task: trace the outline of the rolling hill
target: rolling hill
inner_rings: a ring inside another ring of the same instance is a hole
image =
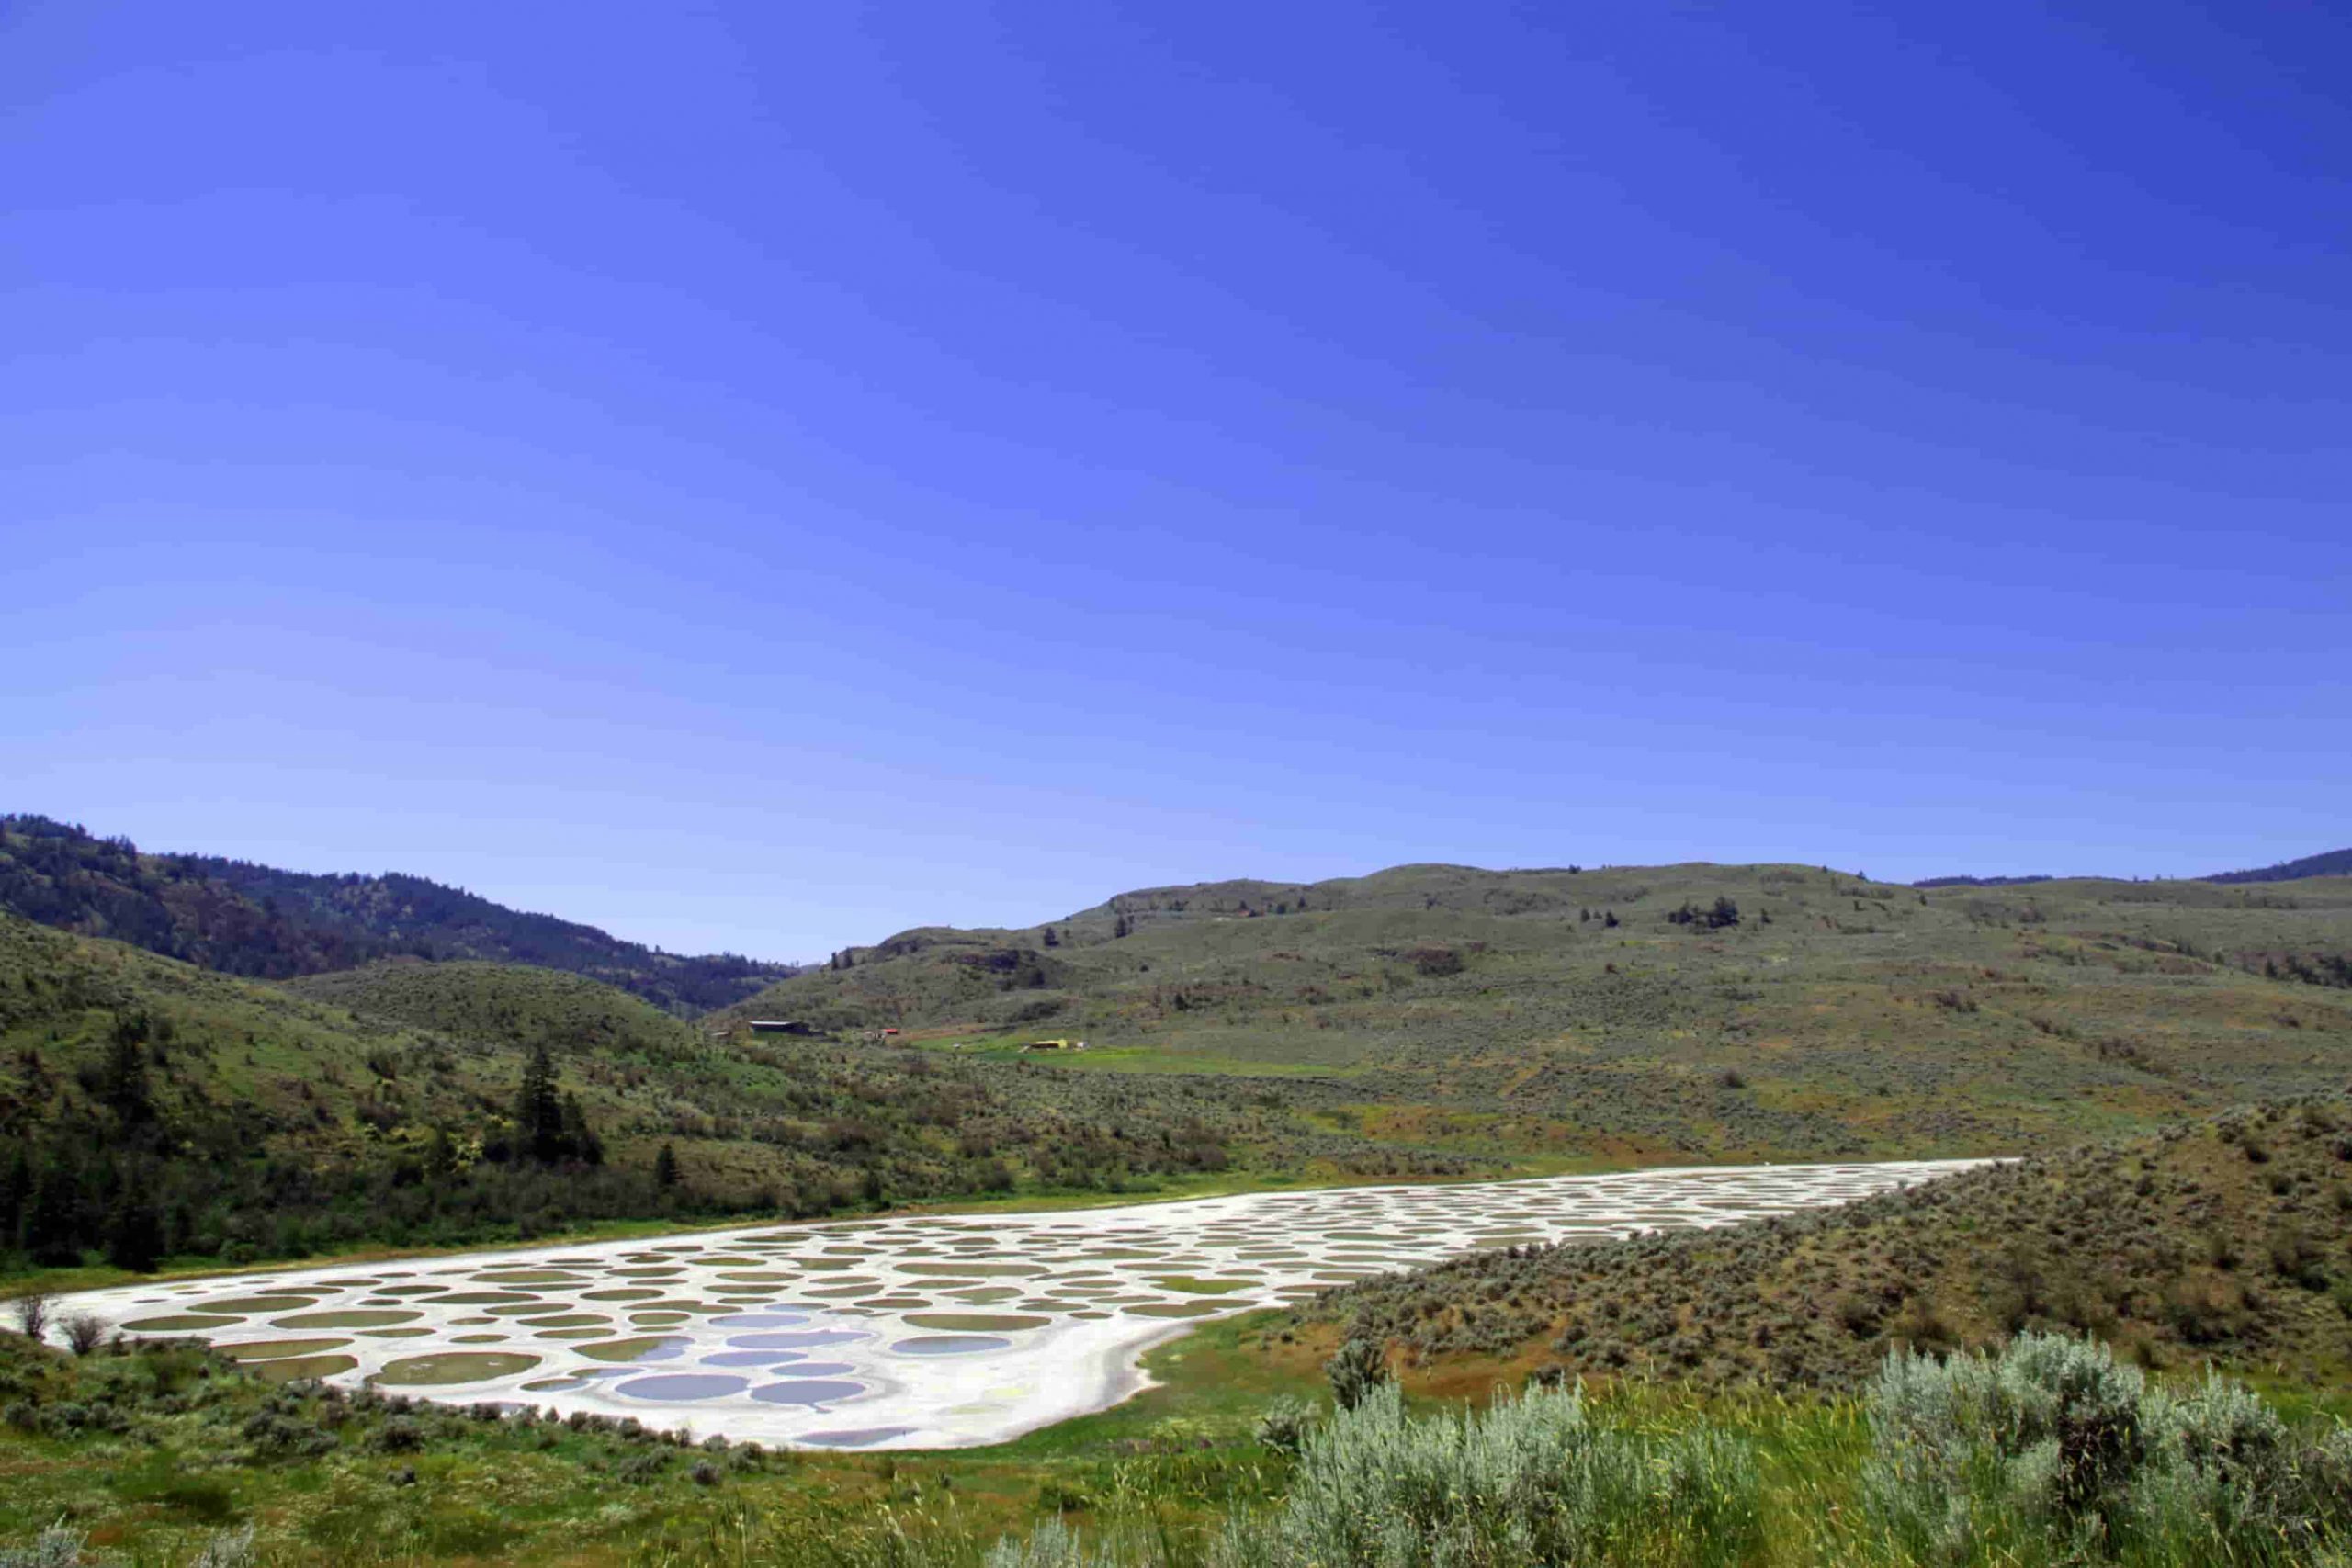
[[[2352,849],[2343,849],[2259,868],[2217,874],[2207,879],[2217,884],[2228,885],[2292,881],[2316,877],[2352,877]]]
[[[306,874],[208,855],[144,853],[126,840],[103,838],[44,817],[0,816],[0,909],[59,929],[116,939],[224,973],[276,979],[345,968],[389,955],[521,963],[594,977],[684,1016],[726,1005],[794,972],[793,965],[756,962],[735,955],[681,956],[618,939],[596,928],[509,908],[467,892],[410,875]]]
[[[1851,1388],[1871,1376],[1891,1347],[1986,1346],[2027,1329],[2093,1334],[2150,1366],[2211,1362],[2340,1387],[2352,1359],[2352,1101],[2318,1097],[2168,1125],[2157,1134],[1987,1168],[1842,1207],[1709,1231],[1662,1232],[1625,1241],[1510,1248],[1346,1287],[1307,1306],[1297,1326],[1329,1340],[1349,1332],[1384,1344],[1464,1387],[1508,1367],[1800,1388]]]
[[[1315,885],[1236,882],[1138,890],[1039,928],[967,931],[921,928],[842,953],[718,1015],[798,1018],[841,1032],[898,1028],[910,1041],[1001,1052],[1035,1034],[1088,1040],[1084,1067],[1323,1080],[1353,1102],[1355,1126],[1502,1155],[1571,1154],[1600,1162],[1981,1154],[2050,1147],[2253,1100],[2338,1088],[2352,1072],[2352,880],[2318,879],[2258,889],[2182,882],[2054,881],[1999,888],[1892,886],[1815,867],[1694,865],[1503,872],[1422,865]]]
[[[163,1256],[241,1261],[373,1245],[444,1245],[554,1233],[587,1221],[734,1214],[803,1216],[895,1202],[1045,1191],[1143,1191],[1246,1171],[1257,1181],[1380,1174],[1455,1174],[1491,1167],[1447,1150],[1330,1125],[1333,1099],[1317,1084],[1265,1087],[1189,1075],[1084,1076],[1031,1064],[966,1060],[853,1042],[728,1044],[632,996],[584,977],[507,964],[393,962],[277,984],[217,974],[118,942],[78,936],[0,914],[0,1259],[57,1268],[115,1250],[127,1219],[149,1228]],[[548,1158],[530,1155],[520,1089],[533,1052],[548,1050],[566,1114],[593,1134]],[[664,1187],[656,1166],[666,1146],[682,1179]]]

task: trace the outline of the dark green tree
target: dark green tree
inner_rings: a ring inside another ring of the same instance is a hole
[[[107,1220],[107,1241],[108,1261],[117,1267],[135,1273],[153,1273],[164,1257],[165,1242],[163,1214],[141,1183],[135,1179],[125,1179]]]
[[[139,1126],[152,1120],[154,1114],[145,1057],[141,1043],[148,1032],[148,1021],[142,1014],[117,1018],[100,1082],[100,1097],[127,1127]]]
[[[82,1195],[77,1172],[53,1150],[38,1172],[22,1225],[23,1249],[33,1263],[47,1267],[70,1266],[79,1262],[84,1237],[81,1233]]]
[[[666,1142],[659,1148],[654,1167],[654,1178],[657,1188],[666,1190],[675,1189],[681,1182],[681,1174],[673,1146]]]
[[[567,1156],[562,1102],[559,1094],[556,1069],[546,1043],[535,1045],[526,1062],[518,1094],[515,1117],[520,1154],[540,1164],[555,1163]]]
[[[583,1109],[576,1094],[566,1093],[561,1101],[562,1135],[571,1156],[588,1166],[602,1166],[605,1151],[600,1139],[587,1122]]]

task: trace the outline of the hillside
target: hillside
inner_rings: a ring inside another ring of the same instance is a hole
[[[1178,1070],[1328,1084],[1357,1128],[1502,1156],[1541,1155],[1612,1162],[1985,1154],[2052,1147],[2245,1101],[2340,1088],[2352,1061],[2352,882],[2338,877],[2256,889],[2184,882],[2051,881],[2013,887],[1915,890],[1807,866],[1686,866],[1501,872],[1421,865],[1313,885],[1237,882],[1140,890],[1040,928],[911,931],[843,953],[720,1015],[801,1018],[838,1031],[899,1028],[917,1043],[1002,1049],[1035,1034],[1087,1039],[1091,1071]]]
[[[2290,881],[2319,877],[2352,877],[2352,848],[2306,857],[2261,868],[2222,874],[2208,878],[2211,882],[2226,885]]]
[[[1850,1388],[1871,1374],[1890,1347],[1980,1346],[2030,1329],[2091,1333],[2153,1366],[2205,1361],[2338,1385],[2352,1368],[2352,1103],[2332,1097],[2172,1125],[2158,1134],[1992,1167],[1840,1208],[1710,1231],[1659,1233],[1634,1240],[1487,1253],[1343,1289],[1314,1303],[1304,1320],[1329,1338],[1345,1326],[1457,1382],[1499,1363],[1556,1367],[1570,1374],[1635,1372],[1722,1383],[1753,1381],[1781,1387]]]
[[[693,1025],[629,993],[583,976],[524,965],[460,961],[433,963],[390,959],[355,968],[281,981],[280,989],[311,1001],[459,1038],[496,1042],[524,1049],[537,1045],[581,1055],[692,1051],[703,1043],[703,1034]]]
[[[1335,1127],[1316,1085],[1276,1088],[1186,1076],[1091,1077],[1029,1064],[964,1061],[864,1043],[729,1046],[629,996],[583,978],[513,965],[390,964],[278,986],[215,974],[119,942],[76,936],[0,914],[0,1255],[53,1268],[113,1250],[132,1221],[164,1256],[239,1261],[373,1244],[450,1244],[549,1233],[583,1221],[740,1214],[811,1215],[889,1202],[1051,1190],[1132,1190],[1246,1171],[1255,1179],[1470,1172],[1481,1164],[1442,1149]],[[561,1122],[540,1154],[521,1122],[526,1063],[538,1046],[549,1049]],[[655,1167],[668,1146],[681,1179],[664,1187]]]
[[[143,853],[125,839],[103,839],[39,816],[0,816],[0,910],[81,934],[108,937],[221,972],[260,978],[280,978],[345,968],[387,956],[509,962],[590,976],[685,1016],[729,1004],[794,971],[791,965],[760,963],[733,955],[680,956],[618,939],[596,928],[505,908],[471,894],[410,875],[306,874],[207,855]]]

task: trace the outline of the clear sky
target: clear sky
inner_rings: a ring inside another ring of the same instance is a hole
[[[0,20],[0,806],[309,870],[409,870],[676,948],[804,957],[920,922],[1029,923],[1132,886],[1233,875],[1311,879],[1425,859],[1507,865],[1790,859],[1905,878],[1952,872],[2199,873],[2352,843],[2352,10],[2322,5],[1338,4],[303,4],[14,0]]]

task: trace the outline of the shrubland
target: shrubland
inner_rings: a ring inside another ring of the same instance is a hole
[[[2053,880],[2016,886],[1911,888],[1816,867],[1701,865],[1511,872],[1421,865],[1314,885],[1238,882],[1136,891],[1040,928],[973,931],[925,928],[840,953],[718,1016],[802,1019],[847,1036],[888,1028],[936,1050],[998,1055],[1038,1035],[1088,1040],[1079,1069],[1317,1081],[1348,1126],[1508,1158],[1611,1164],[2016,1153],[2145,1128],[2249,1100],[2341,1089],[2352,1072],[2352,880],[2338,877],[2244,886]]]

